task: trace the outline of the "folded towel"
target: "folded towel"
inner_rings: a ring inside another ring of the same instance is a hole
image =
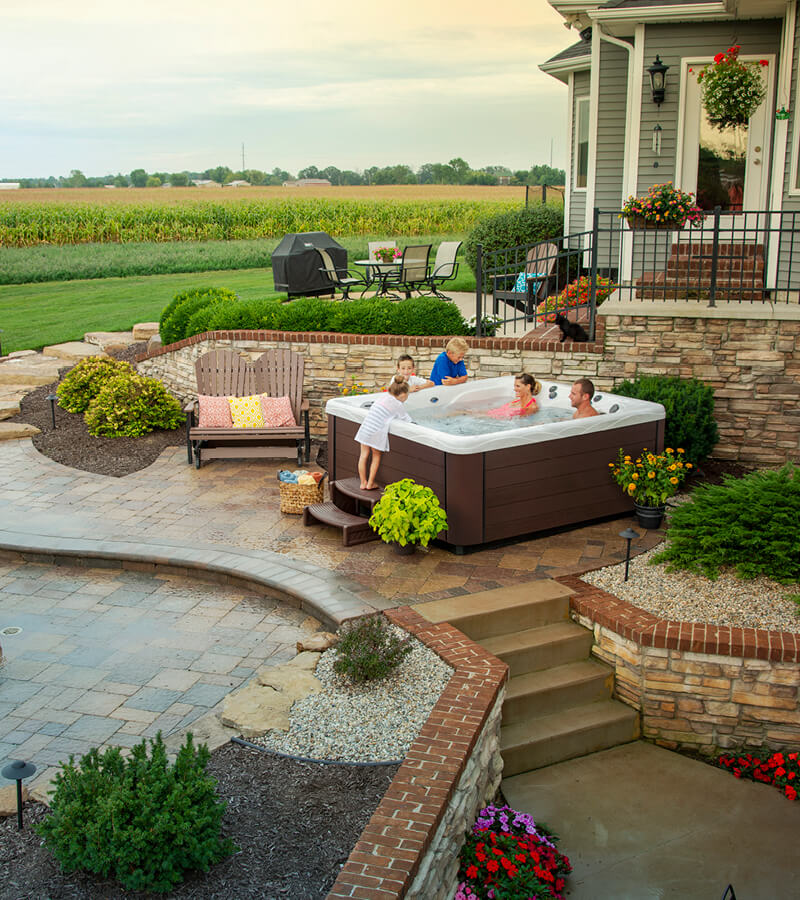
[[[279,481],[286,483],[298,483],[298,476],[292,472],[288,470],[279,470],[277,477]]]
[[[311,474],[307,473],[298,477],[298,484],[305,485],[315,485],[318,483]]]

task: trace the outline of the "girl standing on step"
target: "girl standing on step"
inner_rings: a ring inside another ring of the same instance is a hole
[[[397,419],[404,421],[411,421],[411,417],[405,412],[402,404],[408,399],[409,387],[405,378],[398,374],[394,378],[386,393],[373,403],[355,436],[355,440],[361,445],[358,469],[361,490],[376,490],[378,486],[375,481],[383,453],[389,451],[388,433],[391,422]]]

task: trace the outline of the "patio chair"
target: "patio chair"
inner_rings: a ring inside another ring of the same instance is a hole
[[[517,273],[502,274],[495,276],[493,294],[496,310],[498,301],[502,301],[515,307],[529,317],[533,317],[536,306],[547,297],[550,279],[558,257],[558,248],[554,243],[546,242],[534,246],[528,252],[524,272],[526,288],[523,292],[516,289]]]
[[[325,250],[317,248],[318,253],[323,263],[320,269],[334,286],[334,294],[336,287],[343,292],[342,300],[350,300],[349,293],[354,287],[359,286],[366,290],[369,284],[365,277],[353,274],[346,268],[337,268],[334,263],[329,253]]]
[[[461,241],[454,242],[442,242],[438,248],[432,270],[427,280],[428,291],[424,291],[427,295],[435,296],[443,300],[451,300],[437,288],[448,281],[454,280],[458,272],[459,265],[456,261],[457,254],[461,246]]]
[[[428,245],[414,245],[406,247],[401,258],[397,273],[389,273],[384,282],[384,290],[398,290],[405,294],[406,299],[410,298],[411,292],[415,290],[419,291],[428,283],[429,257],[431,245]]]

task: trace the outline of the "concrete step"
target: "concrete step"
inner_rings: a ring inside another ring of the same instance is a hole
[[[46,356],[50,356],[73,362],[78,362],[85,358],[93,356],[104,356],[106,355],[102,349],[95,344],[78,341],[72,341],[44,347],[42,353]]]
[[[569,622],[569,596],[575,592],[551,579],[542,579],[464,596],[443,599],[415,605],[414,610],[433,623],[448,622],[476,641],[482,642],[486,639],[558,622]]]
[[[31,390],[39,386],[49,384],[57,378],[60,369],[67,363],[62,359],[46,356],[38,356],[8,360],[0,364],[0,384],[29,386]]]
[[[0,421],[0,441],[29,438],[41,432],[35,426],[25,423],[18,423],[10,421]]]
[[[617,701],[610,700],[591,703],[566,709],[560,712],[501,727],[500,745],[504,763],[504,778],[513,775],[591,753],[635,740],[639,737],[639,716],[636,711]]]
[[[570,622],[565,622],[526,629],[481,640],[481,644],[485,649],[505,662],[509,667],[511,677],[566,664],[588,658],[593,640],[593,635],[589,630]]]
[[[570,707],[611,699],[614,683],[614,673],[610,667],[592,660],[583,660],[540,671],[531,672],[511,678],[508,683],[503,709],[502,724],[509,725],[529,719],[558,712]]]

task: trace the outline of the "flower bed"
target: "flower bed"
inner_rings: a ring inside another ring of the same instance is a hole
[[[775,786],[790,800],[798,800],[798,785],[800,785],[800,754],[793,752],[785,754],[777,751],[765,759],[749,754],[733,756],[721,755],[717,760],[718,766],[731,772],[736,778],[744,778]]]

